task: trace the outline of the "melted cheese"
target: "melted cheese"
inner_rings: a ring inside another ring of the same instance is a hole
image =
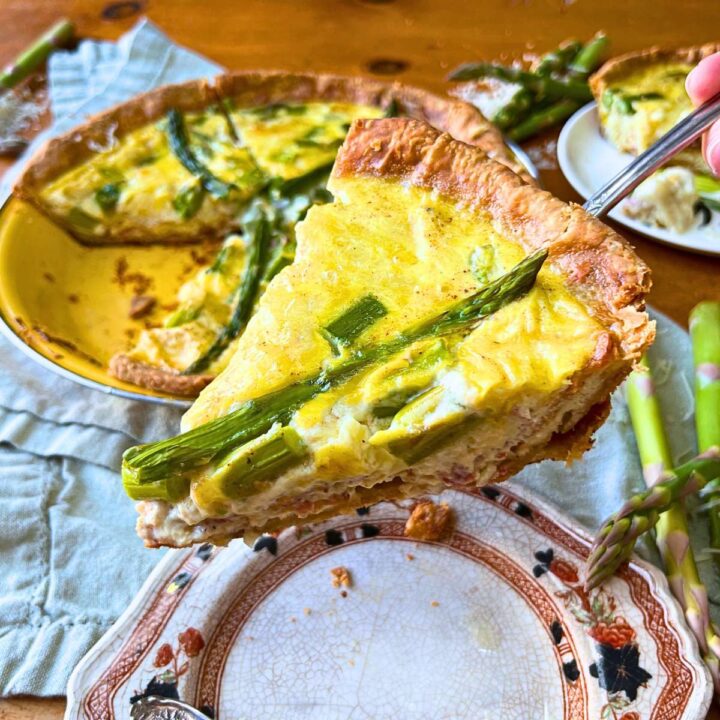
[[[600,119],[608,138],[620,149],[638,155],[648,148],[692,110],[692,104],[685,90],[685,78],[693,66],[675,62],[644,66],[615,81],[604,93],[599,104]],[[620,97],[620,102],[613,100],[613,96]]]
[[[431,193],[375,179],[332,179],[334,204],[314,207],[297,227],[298,247],[296,261],[272,281],[225,371],[204,392],[182,420],[186,430],[233,410],[241,403],[309,375],[333,361],[332,350],[320,330],[357,299],[373,292],[389,312],[361,335],[358,343],[380,342],[420,320],[434,315],[478,289],[470,259],[479,246],[493,246],[489,256],[501,272],[511,269],[525,254],[521,247],[498,233],[488,220]],[[418,342],[383,365],[372,367],[341,386],[317,396],[296,412],[291,423],[311,450],[312,462],[288,472],[267,491],[280,494],[287,483],[301,484],[378,472],[392,472],[406,465],[394,451],[394,443],[422,431],[456,425],[468,416],[487,417],[509,410],[530,394],[545,395],[562,388],[592,354],[602,327],[564,287],[562,278],[544,267],[533,290],[522,299],[502,308],[468,335]],[[414,399],[391,420],[376,418],[371,409],[392,390],[435,388],[431,397]],[[204,476],[196,478],[193,498],[202,507]]]

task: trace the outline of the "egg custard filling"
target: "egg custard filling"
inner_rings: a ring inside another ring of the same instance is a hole
[[[544,249],[531,254],[500,231],[487,215],[430,190],[370,177],[333,177],[329,185],[334,202],[312,207],[296,228],[297,259],[271,282],[224,372],[205,390],[183,419],[184,435],[127,451],[122,476],[127,494],[140,502],[140,533],[148,544],[185,544],[204,538],[210,526],[214,538],[278,529],[306,517],[317,519],[383,498],[410,496],[441,489],[446,461],[438,463],[437,455],[452,451],[458,467],[473,463],[467,457],[483,447],[490,475],[532,426],[536,442],[547,443],[555,430],[572,426],[584,410],[558,402],[608,333],[566,286],[566,278],[545,262]]]
[[[602,94],[599,110],[601,123],[608,137],[619,149],[638,155],[647,149],[692,110],[692,104],[685,90],[685,79],[692,68],[691,64],[680,62],[650,64],[629,72],[626,76],[614,78]]]
[[[129,133],[118,145],[60,176],[42,191],[42,200],[78,236],[88,241],[111,237],[169,241],[179,236],[195,239],[232,228],[212,263],[202,269],[178,290],[178,308],[165,317],[161,326],[142,329],[135,344],[121,358],[175,373],[213,377],[223,368],[256,303],[272,277],[294,259],[294,224],[312,204],[327,200],[324,187],[332,162],[353,118],[380,116],[380,108],[336,102],[289,103],[280,103],[252,108],[211,108],[202,113],[169,113],[166,118]],[[114,357],[110,369],[122,378],[121,367]]]

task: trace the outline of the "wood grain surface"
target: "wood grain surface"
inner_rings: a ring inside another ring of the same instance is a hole
[[[117,2],[96,2],[92,0],[1,0],[0,5],[0,64],[10,60],[61,15],[71,18],[81,37],[115,40],[145,14],[177,41],[230,68],[275,68],[373,75],[419,85],[438,91],[446,89],[445,74],[460,62],[476,59],[507,60],[550,49],[569,36],[586,39],[601,28],[611,36],[613,54],[654,45],[673,47],[720,40],[720,2],[716,0],[571,0],[124,0]],[[652,268],[654,283],[650,303],[684,325],[690,308],[701,299],[720,299],[720,259],[695,255],[646,240],[618,226]],[[62,717],[64,700],[17,698],[0,702],[0,720],[56,720]],[[562,199],[580,201],[556,167],[543,168],[543,184]],[[528,148],[546,149],[553,136],[526,144]],[[713,710],[708,718],[720,720],[720,712]]]

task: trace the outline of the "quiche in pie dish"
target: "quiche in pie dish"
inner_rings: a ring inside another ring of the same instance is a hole
[[[601,127],[606,137],[620,150],[636,155],[645,151],[692,110],[692,104],[685,90],[685,80],[689,72],[704,58],[720,49],[716,43],[701,46],[674,50],[654,48],[622,55],[607,62],[590,79],[590,86],[597,103]],[[703,160],[699,143],[673,157],[673,164],[684,165],[699,173],[710,172]]]
[[[109,371],[119,379],[162,392],[192,397],[225,367],[268,282],[295,257],[294,226],[312,204],[328,201],[324,186],[337,151],[353,119],[399,114],[422,119],[464,141],[481,147],[487,154],[523,173],[496,129],[470,105],[397,84],[385,84],[362,78],[259,72],[222,75],[211,81],[196,81],[151,91],[89,120],[85,125],[49,142],[31,162],[14,190],[86,244],[196,242],[208,237],[222,243],[215,258],[179,288],[176,308],[150,327],[139,318],[138,337],[111,359]],[[258,212],[268,221],[258,224]]]
[[[570,460],[587,449],[590,436],[607,415],[610,395],[653,339],[654,327],[643,309],[649,285],[649,271],[620,236],[579,207],[559,201],[477,150],[419,121],[400,119],[355,120],[336,159],[328,187],[333,201],[311,207],[296,228],[297,259],[271,280],[226,369],[203,392],[184,417],[180,436],[126,451],[122,478],[128,495],[139,501],[138,532],[148,546],[179,546],[208,541],[220,543],[348,512],[378,501],[418,496],[441,490],[444,484],[482,484],[504,480],[527,464],[547,458]]]

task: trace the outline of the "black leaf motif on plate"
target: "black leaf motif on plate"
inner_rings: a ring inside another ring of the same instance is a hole
[[[609,693],[615,693],[624,692],[630,701],[634,701],[637,696],[638,688],[646,684],[653,676],[640,666],[640,653],[636,644],[632,643],[618,648],[613,647],[608,644],[598,644],[600,657],[597,663],[598,680],[601,688],[605,689]]]
[[[254,552],[259,552],[264,549],[268,550],[273,556],[277,555],[278,544],[276,538],[270,535],[264,535],[257,539],[253,547]]]
[[[341,533],[339,531],[332,529],[325,531],[325,540],[328,546],[336,546],[342,544],[344,540]]]
[[[370,524],[362,524],[361,528],[363,537],[365,538],[369,538],[377,536],[380,532],[380,528],[374,525]]]

